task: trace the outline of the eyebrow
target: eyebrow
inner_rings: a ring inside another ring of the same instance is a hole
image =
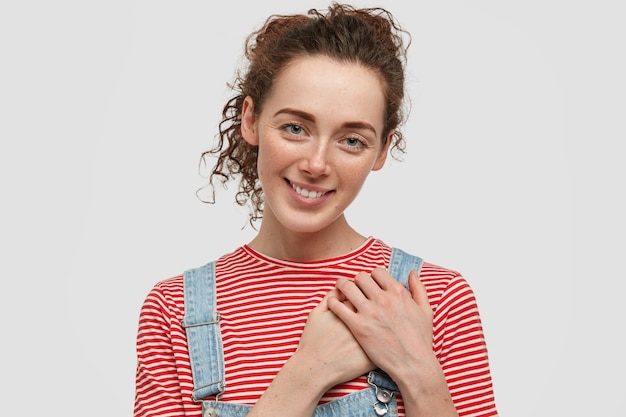
[[[274,116],[281,114],[289,114],[303,119],[311,122],[315,122],[315,117],[311,114],[300,110],[289,108],[284,108],[277,111]],[[366,122],[356,121],[344,122],[342,126],[344,128],[358,129],[362,129],[369,130],[376,134],[375,128],[370,124]]]

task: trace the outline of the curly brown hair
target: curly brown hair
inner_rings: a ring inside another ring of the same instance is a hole
[[[245,43],[245,57],[249,63],[244,72],[238,72],[231,87],[235,94],[223,108],[217,144],[213,148],[202,153],[201,163],[205,165],[208,157],[216,156],[217,160],[210,174],[207,186],[211,191],[211,197],[203,201],[215,203],[215,180],[225,187],[230,180],[240,176],[239,189],[234,199],[241,207],[249,202],[251,207],[250,220],[251,224],[262,217],[264,198],[257,171],[258,147],[248,144],[243,138],[241,132],[241,121],[243,102],[249,95],[255,104],[255,114],[259,115],[278,75],[294,59],[304,56],[325,55],[341,62],[358,63],[376,72],[384,82],[386,103],[382,137],[385,141],[391,131],[395,128],[391,146],[392,155],[405,153],[405,142],[398,128],[404,121],[405,70],[407,50],[411,40],[410,36],[396,21],[390,12],[382,8],[355,8],[349,5],[332,3],[325,13],[315,9],[309,10],[307,14],[285,15],[271,15],[261,28],[248,36]]]

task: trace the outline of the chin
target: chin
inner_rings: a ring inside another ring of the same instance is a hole
[[[280,224],[288,231],[296,233],[316,233],[329,228],[337,219],[320,218],[315,216],[308,216],[305,214],[300,215],[296,214],[279,220]]]
[[[288,223],[283,223],[284,228],[291,232],[297,233],[308,234],[316,233],[321,231],[325,229],[329,225],[322,225],[314,223],[290,222]]]

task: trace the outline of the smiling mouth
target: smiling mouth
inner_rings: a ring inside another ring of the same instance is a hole
[[[311,199],[320,197],[327,193],[327,192],[309,190],[301,187],[292,183],[290,183],[291,187],[300,195],[306,198],[311,198]]]

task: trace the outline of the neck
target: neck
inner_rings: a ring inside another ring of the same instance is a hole
[[[343,216],[330,226],[322,230],[310,233],[304,233],[294,232],[281,227],[275,227],[269,219],[263,218],[258,235],[248,244],[252,249],[271,257],[279,259],[303,262],[327,259],[340,256],[350,252],[363,244],[366,238],[350,227]]]

